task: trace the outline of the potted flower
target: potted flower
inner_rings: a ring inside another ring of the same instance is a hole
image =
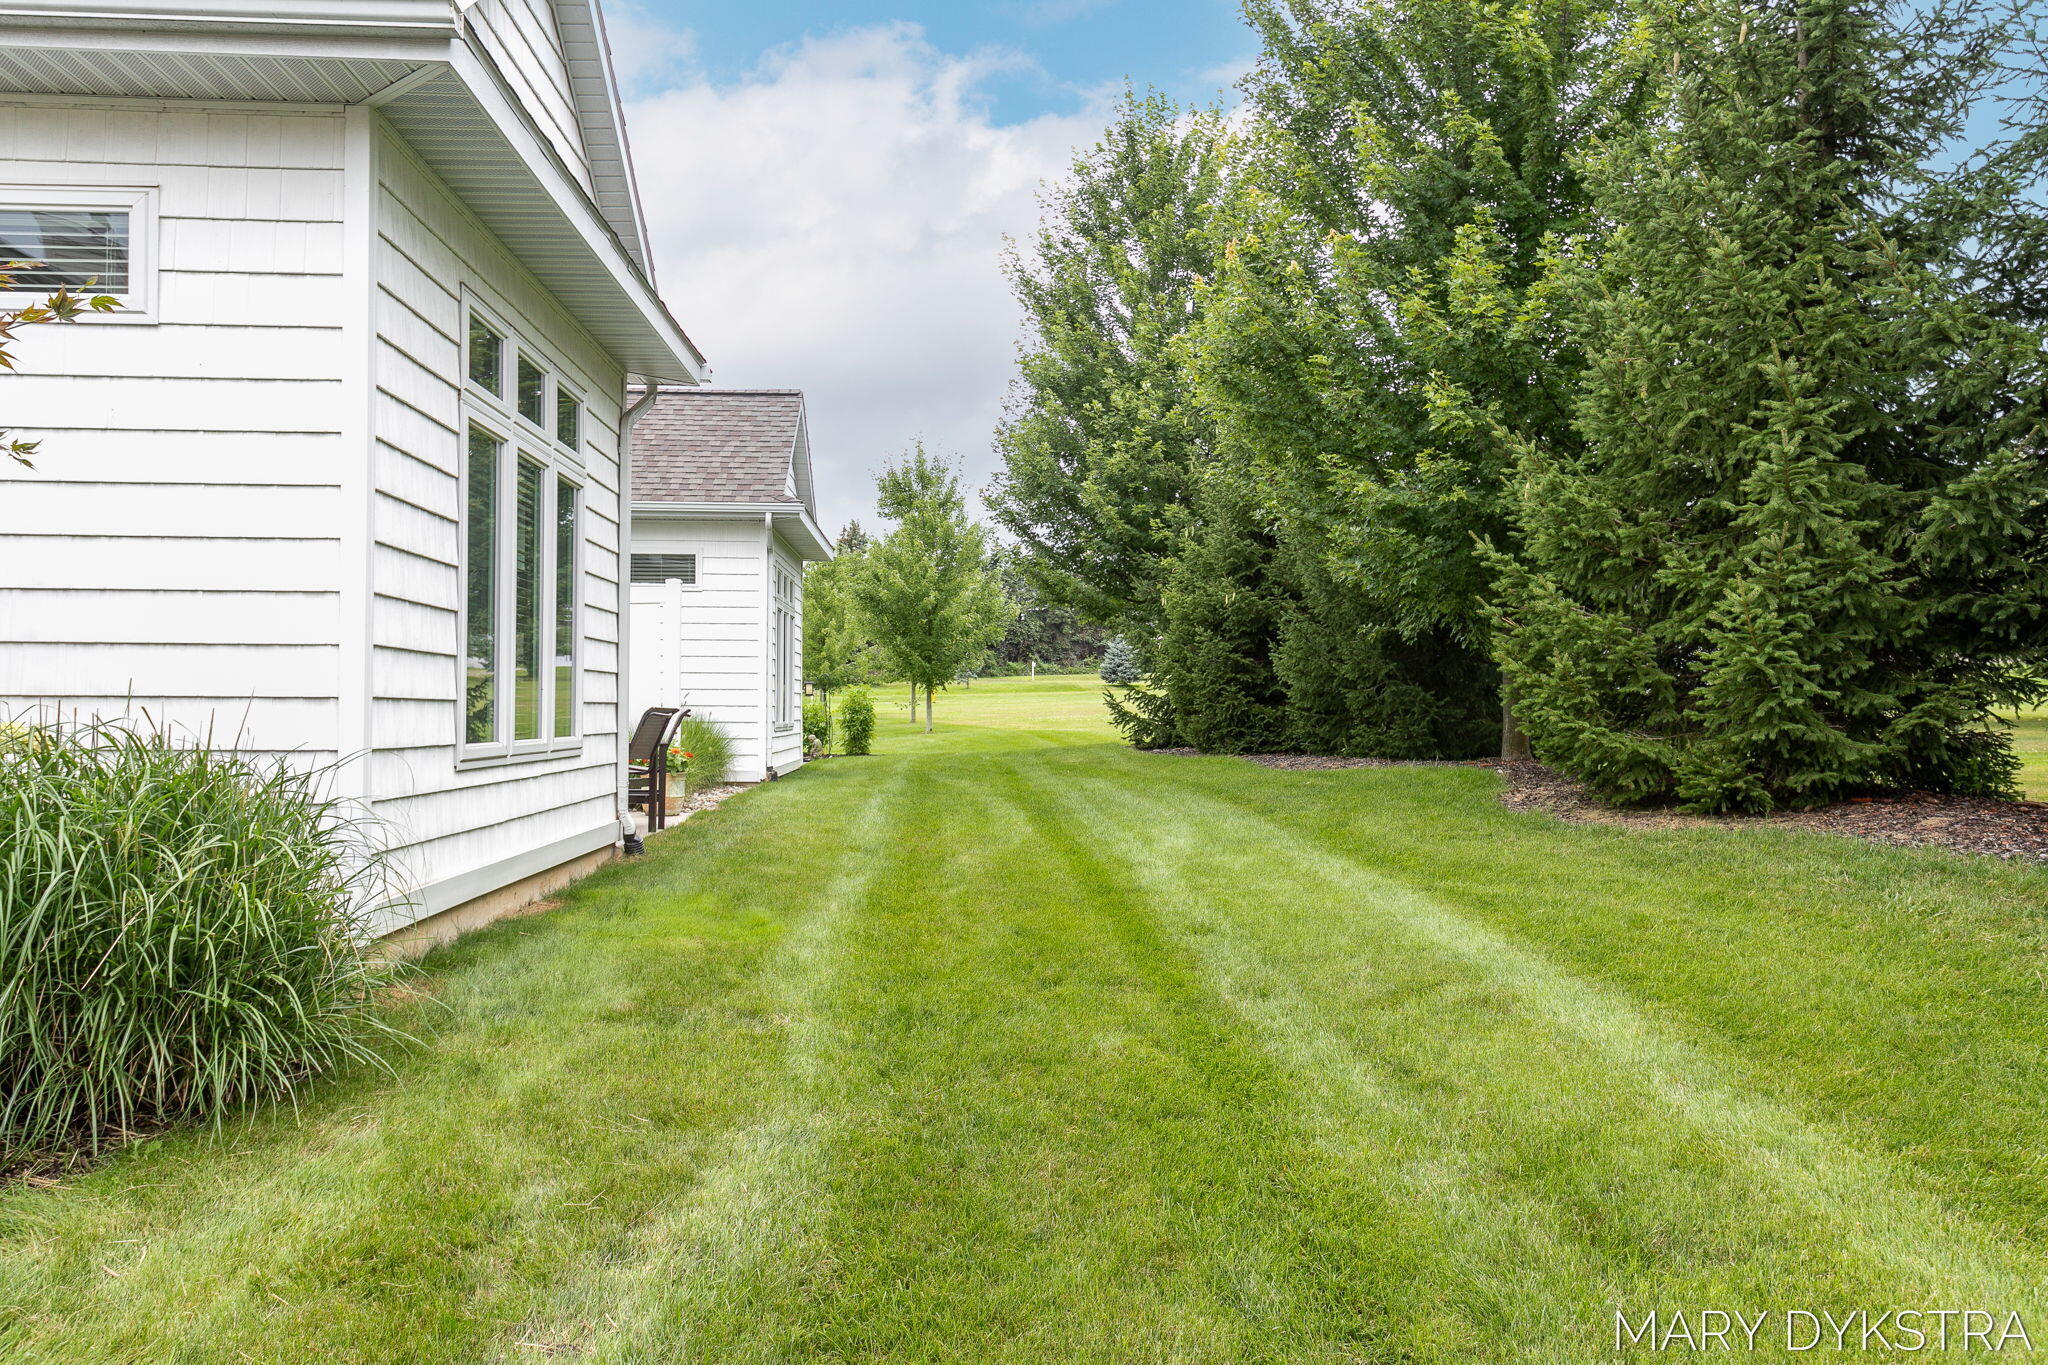
[[[687,793],[688,763],[695,755],[678,746],[671,746],[667,752],[667,770],[670,776],[667,792],[667,810],[670,815],[678,814]]]

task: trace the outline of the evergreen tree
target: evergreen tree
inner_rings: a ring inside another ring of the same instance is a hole
[[[1272,654],[1289,600],[1276,566],[1277,544],[1243,487],[1222,468],[1214,468],[1197,482],[1194,527],[1172,564],[1162,595],[1163,628],[1150,652],[1152,691],[1133,687],[1121,698],[1108,698],[1113,720],[1137,748],[1157,748],[1183,743],[1209,753],[1269,752],[1282,747],[1288,729],[1285,691],[1274,669]]]
[[[897,675],[925,692],[925,731],[933,729],[933,691],[952,682],[1000,638],[1015,608],[1001,590],[983,527],[969,518],[956,475],[917,444],[906,459],[885,469],[877,481],[877,508],[898,524],[860,558],[861,568],[851,579],[851,597],[862,622]]]
[[[1142,675],[1136,652],[1127,639],[1119,635],[1110,640],[1105,650],[1100,670],[1100,676],[1107,684],[1126,686],[1140,682]]]
[[[1588,163],[1598,211],[1613,228],[1603,246],[1562,253],[1553,280],[1589,353],[1571,438],[1525,443],[1517,492],[1527,562],[1501,555],[1500,653],[1540,755],[1617,800],[1677,799],[1693,809],[1763,811],[1887,785],[2002,793],[2014,769],[2007,743],[1987,727],[1987,711],[2034,695],[2048,648],[2048,540],[2044,538],[2044,361],[2040,337],[2000,317],[2001,302],[1971,288],[1973,222],[2027,210],[1983,195],[1983,182],[1935,171],[1996,41],[1976,41],[1944,11],[1898,15],[1866,0],[1781,0],[1767,7],[1711,0],[1658,12],[1656,38],[1671,73],[1669,114]]]
[[[1282,615],[1272,664],[1287,697],[1288,746],[1305,752],[1400,759],[1473,758],[1493,753],[1499,738],[1492,667],[1439,629],[1410,633],[1387,629],[1370,600],[1333,578],[1320,556],[1295,549],[1281,564],[1292,598]]]
[[[1250,80],[1245,167],[1220,219],[1231,241],[1190,340],[1197,388],[1225,443],[1250,457],[1281,536],[1318,600],[1347,594],[1333,647],[1357,656],[1317,688],[1362,688],[1375,696],[1320,696],[1317,728],[1341,712],[1382,718],[1341,728],[1351,748],[1376,731],[1464,745],[1465,715],[1498,704],[1484,606],[1492,575],[1474,537],[1512,548],[1506,485],[1514,454],[1497,429],[1553,440],[1568,431],[1574,354],[1525,318],[1547,235],[1579,226],[1588,199],[1571,154],[1639,117],[1648,83],[1622,0],[1534,0],[1509,8],[1473,0],[1249,0],[1245,8],[1264,45]],[[1491,421],[1456,420],[1466,394],[1481,395]],[[1322,612],[1297,618],[1296,637],[1305,641]],[[1405,706],[1420,708],[1413,726],[1395,719]],[[1313,665],[1313,649],[1291,651]]]
[[[1195,282],[1213,266],[1201,221],[1221,186],[1220,120],[1211,113],[1185,113],[1165,98],[1127,94],[1103,140],[1075,161],[1070,178],[1044,198],[1044,221],[1028,256],[1012,254],[1007,269],[1030,328],[1019,377],[997,441],[1005,466],[987,497],[993,515],[1029,551],[1025,564],[1050,604],[1071,606],[1093,621],[1156,626],[1164,568],[1185,520],[1190,469],[1213,444],[1208,425],[1192,402],[1176,343],[1193,318]]]

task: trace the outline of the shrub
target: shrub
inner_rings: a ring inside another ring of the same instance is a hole
[[[875,723],[875,712],[871,695],[867,688],[856,688],[849,691],[841,708],[840,729],[846,753],[850,755],[865,755],[870,753]]]
[[[831,726],[827,709],[824,703],[818,700],[806,700],[803,705],[803,724],[804,746],[807,753],[815,747],[821,751],[829,748],[831,740]]]
[[[392,1034],[371,1006],[395,968],[366,955],[364,915],[385,892],[384,863],[360,829],[317,792],[324,775],[178,744],[166,737],[110,727],[11,727],[0,744],[0,1162],[64,1146],[96,1151],[123,1134],[178,1120],[217,1119],[234,1106],[289,1096],[308,1078],[343,1063],[374,1059],[373,1043]]]
[[[669,751],[669,770],[684,775],[686,789],[700,789],[725,782],[731,765],[732,749],[731,741],[713,720],[704,717],[686,716],[680,721]]]

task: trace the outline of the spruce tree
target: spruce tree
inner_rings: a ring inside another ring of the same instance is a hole
[[[2014,765],[1987,712],[2034,695],[2048,640],[2048,539],[2044,539],[2043,360],[2040,337],[2001,317],[1998,302],[1970,289],[1970,217],[2018,211],[1936,168],[1971,94],[1944,17],[1901,16],[1864,0],[1712,1],[1658,11],[1655,33],[1670,74],[1667,114],[1587,163],[1605,242],[1561,252],[1551,282],[1588,354],[1571,438],[1525,443],[1517,489],[1523,555],[1500,555],[1499,653],[1540,756],[1620,801],[1675,799],[1694,809],[1762,811],[1896,785],[2004,793]]]
[[[1110,640],[1105,650],[1100,669],[1100,675],[1104,682],[1114,685],[1126,686],[1139,682],[1142,676],[1136,652],[1127,639],[1121,635]]]
[[[1162,594],[1163,628],[1149,651],[1152,689],[1131,688],[1122,699],[1110,698],[1112,718],[1134,744],[1144,749],[1184,743],[1208,753],[1266,753],[1282,747],[1288,730],[1286,695],[1272,658],[1289,597],[1276,565],[1277,542],[1247,493],[1224,466],[1214,466],[1197,481],[1193,528],[1172,563]]]

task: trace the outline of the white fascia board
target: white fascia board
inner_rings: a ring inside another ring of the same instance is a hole
[[[706,360],[667,310],[651,283],[629,256],[603,215],[513,94],[496,66],[465,41],[454,45],[452,66],[471,94],[539,179],[555,206],[663,340],[685,364],[693,382],[702,383],[706,377]]]
[[[772,518],[776,533],[788,538],[806,562],[826,561],[834,557],[830,544],[808,509],[797,503],[714,503],[644,502],[635,501],[630,508],[632,516],[681,520],[742,520],[750,522],[763,517]]]

